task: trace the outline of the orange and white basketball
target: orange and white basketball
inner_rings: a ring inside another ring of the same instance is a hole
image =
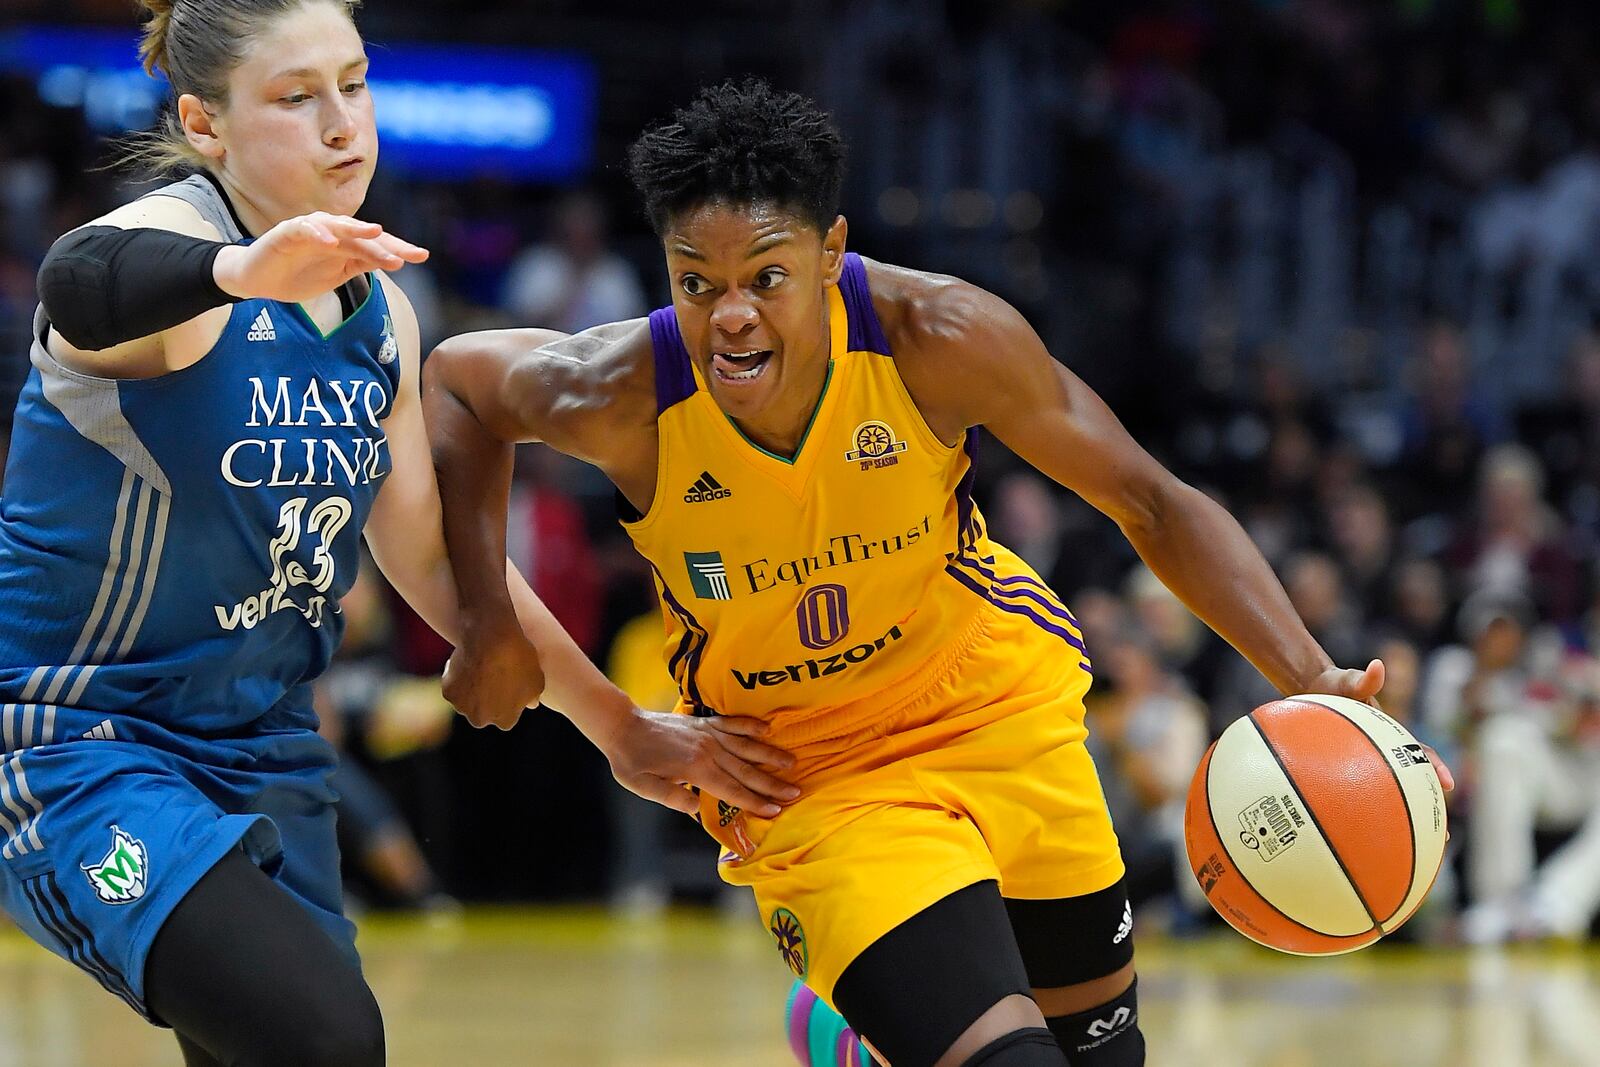
[[[1212,906],[1241,934],[1268,947],[1300,955],[1334,955],[1366,947],[1406,922],[1425,898],[1441,865],[1446,834],[1444,791],[1424,749],[1402,725],[1373,706],[1339,696],[1303,695],[1270,702],[1229,726],[1205,754],[1190,787],[1185,814],[1185,839],[1190,866]]]

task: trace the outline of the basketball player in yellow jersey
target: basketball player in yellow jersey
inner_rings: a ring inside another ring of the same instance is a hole
[[[1130,1066],[1143,1063],[1122,859],[1085,741],[1083,702],[1093,669],[1072,614],[1020,559],[990,539],[970,495],[977,426],[1115,519],[1154,571],[1285,693],[1316,691],[1369,699],[1381,688],[1383,669],[1339,670],[1302,626],[1270,569],[1238,525],[1209,498],[1178,481],[1138,448],[1100,399],[1052,357],[1017,311],[973,285],[848,255],[845,220],[837,214],[843,147],[828,118],[806,99],[749,82],[712,88],[633,146],[630,169],[664,245],[674,304],[650,316],[566,337],[537,329],[468,335],[445,343],[426,364],[424,394],[468,632],[446,678],[453,700],[484,715],[520,705],[534,654],[516,627],[502,567],[512,442],[539,440],[600,467],[618,487],[627,531],[654,567],[667,625],[666,653],[686,713],[762,716],[770,742],[793,753],[798,798],[750,811],[701,795],[699,817],[725,847],[720,868],[726,881],[750,886],[787,963],[894,1067]],[[789,798],[773,780],[761,792]]]

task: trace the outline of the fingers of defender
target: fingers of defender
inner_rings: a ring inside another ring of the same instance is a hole
[[[794,765],[795,759],[793,755],[780,748],[736,734],[723,732],[715,732],[711,734],[722,747],[745,761],[781,770],[788,769]]]
[[[750,716],[724,715],[711,715],[699,720],[705,723],[710,728],[722,733],[731,733],[749,737],[763,737],[770,731],[770,725],[762,719]]]
[[[389,253],[408,263],[422,263],[431,255],[428,250],[389,233],[383,233],[374,239]]]
[[[721,798],[751,809],[764,816],[776,815],[780,809],[779,804],[793,800],[800,793],[796,787],[724,750],[719,750],[712,756],[717,766],[734,780],[751,803],[747,803],[713,788],[714,793]]]

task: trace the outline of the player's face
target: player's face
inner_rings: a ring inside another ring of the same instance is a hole
[[[841,216],[825,235],[791,212],[774,205],[712,203],[689,210],[673,220],[663,237],[677,316],[684,342],[719,406],[733,418],[784,421],[790,414],[805,420],[825,377],[830,341],[826,287],[837,284],[843,261],[845,222]]]
[[[377,160],[378,145],[371,97],[366,82],[368,64],[362,40],[340,5],[310,1],[276,19],[252,42],[230,79],[228,107],[216,117],[215,128],[223,152],[217,168],[269,223],[316,211],[354,216],[363,203]]]

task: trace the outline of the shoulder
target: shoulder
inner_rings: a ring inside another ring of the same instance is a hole
[[[144,228],[160,229],[206,240],[225,241],[224,236],[214,225],[203,217],[198,209],[187,201],[174,196],[163,195],[158,191],[116,208],[86,225],[111,226],[123,229]]]
[[[863,259],[874,308],[897,360],[903,350],[912,355],[941,353],[953,346],[959,348],[983,339],[984,335],[1024,325],[1019,313],[1004,300],[977,285],[959,278]]]
[[[967,427],[984,421],[982,398],[993,395],[1005,382],[1034,363],[1043,346],[1027,321],[1010,303],[977,285],[956,277],[864,260],[873,303],[896,367],[917,405],[942,437],[950,441]]]

